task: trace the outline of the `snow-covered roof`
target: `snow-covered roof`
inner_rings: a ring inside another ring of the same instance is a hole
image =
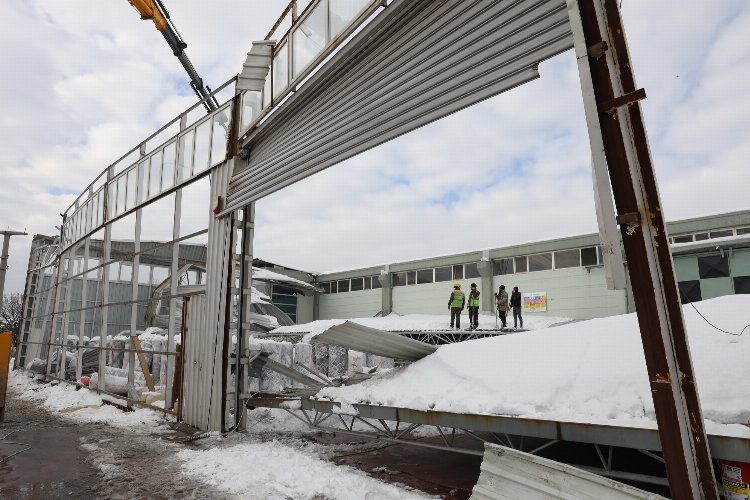
[[[316,293],[323,293],[323,290],[311,284],[295,278],[263,268],[253,267],[253,280],[254,280],[276,284],[282,284],[308,295]]]
[[[496,415],[648,428],[656,428],[654,409],[637,318],[634,313],[580,322],[518,334],[481,339],[441,346],[438,351],[406,367],[352,386],[325,388],[316,395],[349,404],[365,401],[375,404],[423,410]],[[742,424],[750,420],[750,332],[749,327],[742,336],[730,335],[714,329],[690,306],[683,306],[685,319],[703,412],[709,433],[750,438],[750,428]],[[722,329],[738,334],[750,321],[750,295],[730,295],[693,304],[705,317]]]

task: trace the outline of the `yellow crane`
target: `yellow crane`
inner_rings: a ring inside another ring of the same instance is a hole
[[[190,78],[190,85],[203,103],[208,112],[218,109],[218,103],[211,93],[211,89],[206,86],[187,56],[185,52],[187,45],[182,38],[171,20],[168,12],[161,0],[127,0],[137,10],[143,20],[152,20],[156,28],[163,36],[176,56],[180,61]]]

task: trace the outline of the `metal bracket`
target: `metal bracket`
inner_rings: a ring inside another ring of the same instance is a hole
[[[621,107],[631,105],[646,98],[646,93],[644,88],[639,89],[616,98],[599,103],[597,106],[599,113],[613,113]]]
[[[641,217],[639,212],[630,212],[632,213],[621,214],[616,216],[616,221],[618,225],[638,226],[641,222]]]

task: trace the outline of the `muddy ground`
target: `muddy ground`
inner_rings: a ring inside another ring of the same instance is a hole
[[[146,498],[151,499],[184,498],[232,498],[229,494],[182,475],[179,470],[180,462],[173,455],[186,447],[205,448],[205,440],[186,443],[173,442],[174,432],[125,433],[120,429],[103,424],[77,424],[39,407],[38,403],[22,400],[9,390],[5,422],[0,423],[0,498],[26,499],[91,498]],[[344,435],[320,434],[282,434],[270,433],[263,436],[234,435],[225,445],[244,439],[260,440],[275,439],[293,445],[301,440],[312,440],[327,447],[329,451],[323,455],[333,462],[358,468],[383,481],[399,483],[445,498],[468,498],[479,473],[480,458],[440,451],[352,438]]]

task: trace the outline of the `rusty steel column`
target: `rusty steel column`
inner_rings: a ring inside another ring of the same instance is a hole
[[[714,499],[718,498],[690,354],[661,203],[640,108],[638,101],[645,98],[645,91],[636,87],[620,15],[616,0],[567,0],[593,155],[604,153],[610,178],[633,291],[661,442],[672,496],[679,499]]]

